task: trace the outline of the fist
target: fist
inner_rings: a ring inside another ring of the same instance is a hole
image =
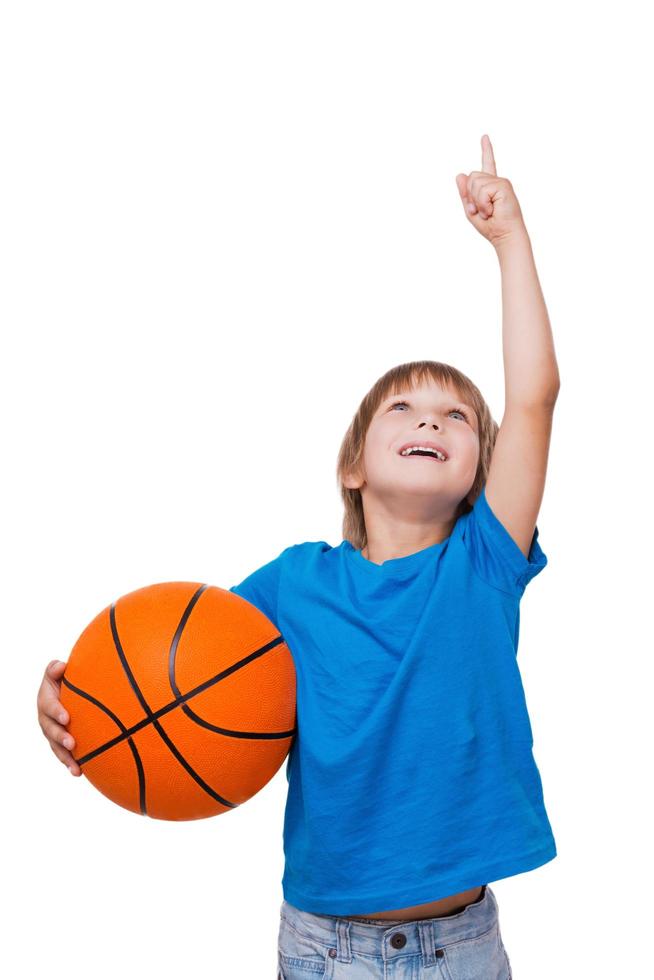
[[[456,176],[457,185],[466,216],[480,234],[491,242],[494,246],[526,231],[520,206],[510,180],[497,176],[495,163],[490,139],[484,134],[482,138],[482,171],[473,171],[468,174],[461,173]]]

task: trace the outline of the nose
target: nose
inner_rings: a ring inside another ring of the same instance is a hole
[[[435,423],[431,423],[434,429],[438,430],[438,426],[437,423],[433,422]],[[423,427],[425,425],[431,424],[426,422],[421,422],[419,426],[419,427]]]

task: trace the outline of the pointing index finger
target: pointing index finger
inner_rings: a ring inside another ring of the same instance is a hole
[[[481,139],[482,149],[482,171],[496,176],[497,174],[492,146],[489,138],[487,134],[484,134]]]

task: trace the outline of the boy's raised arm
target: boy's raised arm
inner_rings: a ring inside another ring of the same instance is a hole
[[[526,556],[529,551],[544,490],[554,407],[560,384],[551,326],[536,269],[530,241],[518,201],[510,181],[497,175],[492,147],[488,135],[482,136],[482,170],[456,176],[457,184],[468,220],[494,247],[500,264],[503,308],[502,333],[505,382],[505,409],[495,445],[486,484],[486,497],[489,505]]]

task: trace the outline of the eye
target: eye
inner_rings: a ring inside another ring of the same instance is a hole
[[[457,413],[463,416],[464,420],[468,422],[468,417],[466,413],[462,409],[458,408],[453,408],[455,409],[451,409],[449,414],[453,413]],[[408,406],[408,403],[405,401],[399,401],[391,404],[391,410],[399,405],[403,405]]]

